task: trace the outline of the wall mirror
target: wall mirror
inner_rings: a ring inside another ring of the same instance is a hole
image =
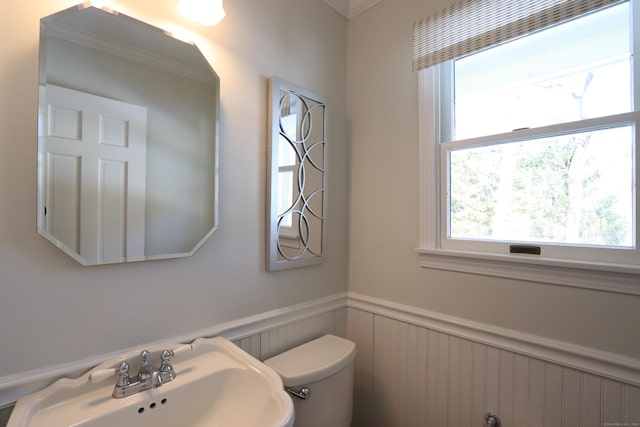
[[[324,237],[326,202],[326,152],[327,104],[323,97],[277,78],[271,78],[269,84],[269,119],[267,215],[267,270],[272,271],[318,264],[325,260]]]
[[[92,265],[191,256],[216,231],[218,220],[219,78],[196,46],[174,38],[167,32],[112,10],[84,3],[41,19],[40,47],[38,141],[38,201],[37,228],[39,233],[83,265]]]

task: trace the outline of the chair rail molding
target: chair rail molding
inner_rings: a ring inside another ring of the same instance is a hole
[[[188,343],[200,337],[209,337],[222,336],[232,341],[238,340],[265,332],[288,324],[346,307],[346,293],[338,293],[290,306],[227,322],[179,336],[160,341],[148,343],[142,343],[134,348],[157,346],[172,343]],[[14,402],[20,397],[37,391],[47,386],[60,378],[73,378],[81,375],[110,357],[133,350],[133,348],[118,350],[108,354],[104,354],[64,364],[40,368],[3,377],[0,377],[0,406]]]
[[[443,333],[542,360],[573,368],[636,386],[640,386],[640,359],[630,357],[548,338],[444,314],[350,292],[347,299],[348,307],[397,320]]]

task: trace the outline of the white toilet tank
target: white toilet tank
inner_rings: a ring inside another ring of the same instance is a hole
[[[332,335],[326,335],[301,345],[269,359],[264,362],[280,375],[286,389],[295,394],[304,394],[303,388],[308,388],[309,393],[306,399],[292,395],[295,409],[295,421],[294,426],[303,427],[350,427],[352,416],[353,386],[353,367],[356,350],[354,342]]]

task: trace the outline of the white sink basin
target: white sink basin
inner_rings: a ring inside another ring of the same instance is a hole
[[[102,427],[125,426],[148,427],[228,427],[293,426],[294,412],[292,401],[284,390],[281,379],[273,370],[252,357],[227,340],[219,337],[210,339],[198,339],[192,343],[192,350],[176,355],[172,361],[177,378],[160,386],[118,400],[111,396],[116,379],[115,375],[95,385],[88,380],[91,373],[119,366],[123,360],[136,360],[136,352],[108,360],[77,379],[61,379],[41,391],[19,399],[13,411],[7,427]],[[138,368],[132,364],[132,376]],[[157,364],[157,357],[151,360]]]

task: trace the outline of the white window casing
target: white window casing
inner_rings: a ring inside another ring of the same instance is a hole
[[[588,130],[605,129],[623,125],[634,126],[634,165],[632,173],[635,185],[639,178],[636,166],[638,159],[638,144],[635,133],[640,125],[640,113],[635,111],[597,118],[551,125],[535,129],[528,129],[491,136],[468,139],[462,142],[451,141],[448,128],[440,125],[450,119],[443,121],[441,115],[450,114],[452,109],[442,107],[454,102],[441,88],[452,84],[450,63],[424,69],[418,72],[419,95],[420,223],[420,244],[417,249],[421,266],[425,267],[569,286],[640,295],[640,236],[635,226],[638,221],[638,201],[634,199],[634,247],[627,249],[615,249],[546,244],[534,244],[543,247],[542,255],[516,254],[508,252],[509,242],[496,242],[448,239],[447,218],[448,213],[447,198],[448,180],[447,175],[447,151],[458,144],[477,145],[488,144],[499,139],[503,143]],[[638,89],[633,94],[634,111],[638,105]],[[633,69],[632,78],[637,75],[635,62],[638,55],[633,55]],[[634,46],[640,46],[634,31]],[[638,8],[631,7],[635,19]],[[444,146],[441,141],[449,141]]]

